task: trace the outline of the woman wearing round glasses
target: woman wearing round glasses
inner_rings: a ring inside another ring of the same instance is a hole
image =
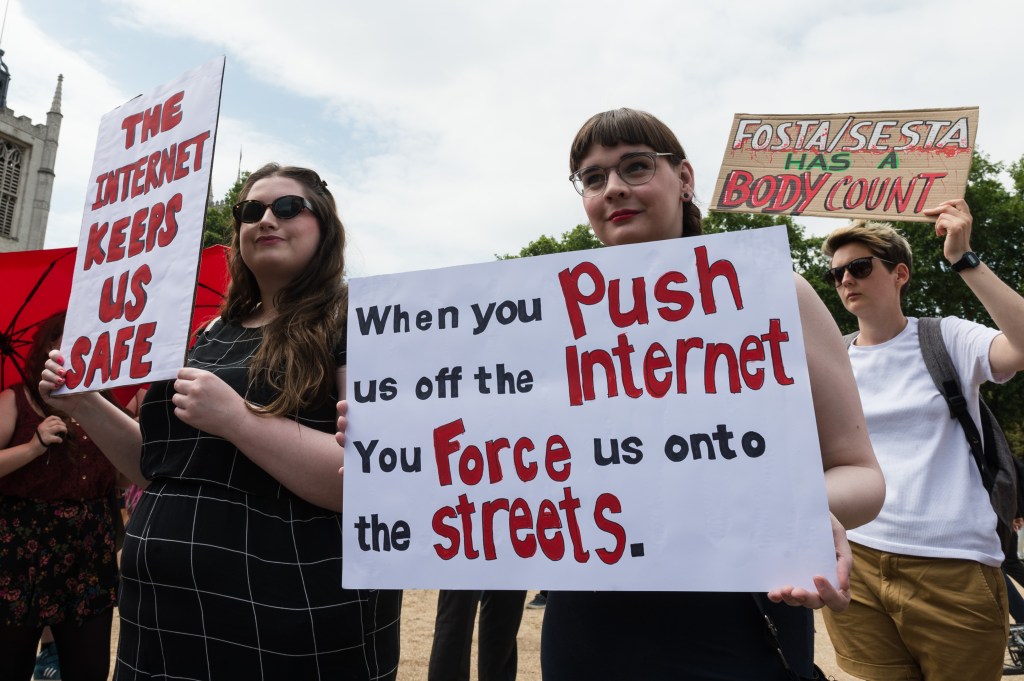
[[[756,600],[750,593],[549,592],[542,634],[542,663],[545,681],[583,678],[775,680],[813,675],[813,624],[809,610]],[[594,115],[578,132],[570,150],[571,180],[580,194],[594,234],[606,245],[654,241],[701,234],[701,212],[693,202],[694,172],[676,136],[658,119],[642,111],[620,109]],[[843,528],[856,526],[873,518],[882,503],[885,485],[872,455],[855,386],[837,327],[809,285],[798,276],[796,284],[837,554],[837,575],[815,577],[816,592],[782,587],[768,596],[797,606],[843,608],[849,603],[848,578],[851,560]],[[768,609],[777,626],[785,663],[766,626],[760,607]],[[750,569],[757,570],[757,556],[752,554]]]
[[[926,367],[919,340],[919,319],[906,317],[900,305],[911,280],[912,255],[909,243],[887,223],[857,221],[830,233],[822,247],[834,266],[825,273],[826,281],[835,286],[845,308],[857,317],[860,333],[848,348],[875,450],[890,489],[878,518],[849,534],[856,561],[851,581],[853,601],[845,613],[826,613],[826,623],[842,668],[858,676],[941,679],[1000,678],[1007,637],[1007,591],[1000,569],[1004,558],[993,508],[961,425],[954,419]],[[1005,382],[1024,367],[1024,298],[1005,283],[970,250],[972,219],[968,203],[958,198],[924,211],[936,217],[935,233],[944,239],[943,254],[951,264],[951,277],[963,279],[999,326],[996,330],[955,317],[942,318],[939,329],[958,374],[972,420],[979,420],[979,387],[986,381]]]
[[[248,177],[234,211],[234,234],[229,261],[231,283],[219,318],[201,332],[176,380],[156,383],[148,391],[137,423],[107,407],[91,393],[51,400],[83,423],[114,463],[138,485],[148,485],[129,523],[123,554],[117,678],[290,679],[393,679],[398,665],[400,592],[356,591],[341,589],[341,521],[343,452],[335,443],[335,404],[344,387],[345,347],[344,230],[327,185],[312,170],[268,164]],[[63,358],[54,351],[43,372],[40,388],[44,396],[63,382]]]

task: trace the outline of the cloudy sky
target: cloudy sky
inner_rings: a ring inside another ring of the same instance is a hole
[[[995,160],[1012,161],[1024,155],[1022,88],[1024,4],[1016,0],[823,2],[816,0],[712,3],[693,0],[560,2],[556,0],[393,2],[230,0],[3,0],[9,2],[1,47],[12,77],[7,106],[39,123],[46,120],[58,74],[64,74],[61,136],[46,247],[76,244],[100,116],[219,54],[228,57],[213,177],[214,196],[224,196],[240,168],[251,171],[269,160],[311,166],[323,174],[339,201],[350,237],[349,272],[357,276],[489,261],[495,253],[514,252],[541,234],[558,234],[587,219],[568,180],[568,145],[580,124],[595,112],[626,105],[651,111],[676,131],[696,167],[698,198],[707,205],[734,113],[815,113],[980,105],[978,146]]]

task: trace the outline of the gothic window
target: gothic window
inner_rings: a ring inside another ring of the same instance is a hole
[[[20,148],[5,140],[0,139],[0,237],[11,237],[14,229],[14,215],[21,175],[22,165],[22,152]]]

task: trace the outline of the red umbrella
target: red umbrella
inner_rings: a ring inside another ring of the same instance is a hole
[[[227,266],[228,247],[221,245],[214,245],[203,250],[199,268],[196,292],[190,329],[192,334],[204,326],[217,315],[226,294],[230,278]]]
[[[24,360],[39,323],[54,314],[66,310],[70,294],[76,248],[0,253],[0,353],[3,361],[0,365],[0,389],[28,379],[22,375]],[[217,314],[228,285],[227,248],[219,244],[202,250],[191,328],[193,332],[204,325]]]

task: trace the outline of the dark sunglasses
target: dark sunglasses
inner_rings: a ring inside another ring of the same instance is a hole
[[[854,259],[844,265],[826,270],[823,275],[823,280],[828,284],[836,288],[840,286],[847,270],[856,279],[863,279],[869,276],[873,270],[873,260],[877,260],[894,266],[897,263],[873,256],[867,256]]]
[[[268,206],[275,217],[282,219],[289,219],[298,215],[304,208],[314,212],[312,204],[305,198],[295,195],[286,195],[278,198],[269,204],[254,200],[248,200],[242,201],[233,206],[232,212],[235,218],[241,223],[254,223],[260,221],[263,217]]]

